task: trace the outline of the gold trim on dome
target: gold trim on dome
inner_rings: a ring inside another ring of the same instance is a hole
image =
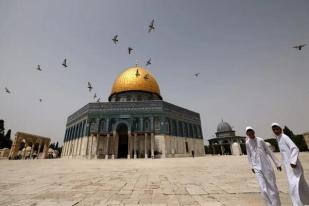
[[[143,67],[135,66],[136,67],[131,67],[122,72],[116,79],[114,82],[112,89],[111,95],[122,92],[131,91],[144,91],[154,93],[160,95],[160,89],[158,84],[156,80],[152,74],[147,70]]]

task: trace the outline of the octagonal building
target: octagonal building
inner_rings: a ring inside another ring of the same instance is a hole
[[[153,158],[182,157],[191,156],[193,152],[197,156],[205,156],[200,114],[164,101],[160,93],[160,88],[155,78],[149,71],[142,67],[136,66],[127,69],[120,74],[116,79],[112,87],[112,90],[107,102],[103,102],[89,103],[68,117],[66,127],[63,150],[62,148],[62,158],[112,159],[117,158]]]

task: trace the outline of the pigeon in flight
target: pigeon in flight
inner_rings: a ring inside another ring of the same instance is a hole
[[[130,55],[133,49],[130,47],[128,47],[128,52]]]
[[[116,45],[118,41],[117,37],[118,39],[118,35],[115,35],[112,40]]]
[[[155,29],[154,24],[154,19],[153,19],[148,27],[149,27],[148,32],[149,33],[153,30]]]
[[[97,101],[98,104],[100,102],[100,98],[98,98]]]
[[[96,92],[93,97],[93,99],[96,99],[97,95],[96,97]]]
[[[65,58],[62,64],[66,69],[67,66],[67,59]]]
[[[146,66],[152,65],[151,64],[151,56],[147,62],[146,61]]]
[[[141,75],[140,74],[137,68],[135,76],[137,77]]]
[[[5,92],[9,94],[11,94],[10,90],[6,87],[5,88]]]
[[[36,69],[39,71],[43,71],[42,70],[39,64],[38,64]]]
[[[145,80],[148,80],[149,79],[149,75],[147,73],[144,77]]]
[[[42,99],[40,97],[39,102],[42,102]]]
[[[195,73],[194,76],[197,77],[201,74],[199,73]]]
[[[301,49],[307,45],[305,44],[301,44],[303,45],[299,45],[292,47],[298,49],[299,50],[303,50]]]
[[[90,82],[88,82],[88,87],[90,93],[93,88]]]

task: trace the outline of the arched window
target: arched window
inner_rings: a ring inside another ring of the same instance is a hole
[[[133,126],[132,131],[139,131],[140,127],[139,119],[138,118],[134,118],[133,122]]]
[[[145,131],[149,131],[150,129],[150,122],[149,118],[145,118],[144,121],[144,129]]]
[[[198,135],[199,136],[197,137],[202,138],[201,126],[199,124],[197,129]]]
[[[101,119],[100,121],[99,128],[99,132],[104,132],[105,131],[106,123],[105,119]]]
[[[183,124],[184,128],[184,137],[188,137],[188,128],[187,123],[184,122]]]
[[[196,125],[193,125],[193,136],[196,137],[197,137],[197,129]]]
[[[176,120],[172,120],[172,135],[177,136],[177,125]]]
[[[82,128],[82,124],[81,121],[78,125],[78,136],[77,134],[78,138],[81,137],[81,128],[82,130],[81,126]]]
[[[82,138],[85,134],[85,127],[86,121],[84,120],[82,124],[82,129],[81,134]]]
[[[183,137],[183,126],[181,125],[183,125],[181,121],[179,121],[178,124],[178,136]]]
[[[155,123],[155,129],[156,133],[159,133],[160,131],[160,119],[157,117],[155,117],[154,121],[155,121],[154,125]]]
[[[166,118],[164,124],[165,128],[163,129],[165,129],[165,133],[169,135],[171,134],[170,126],[170,122],[169,118]]]
[[[189,137],[193,137],[193,129],[192,124],[189,124]]]

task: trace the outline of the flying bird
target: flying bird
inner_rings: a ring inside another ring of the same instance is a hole
[[[298,49],[299,50],[303,50],[301,49],[307,45],[305,44],[301,44],[303,45],[299,45],[292,47]]]
[[[39,64],[38,64],[36,69],[39,71],[43,71],[42,70]]]
[[[62,64],[66,69],[67,66],[67,59],[65,58]]]
[[[195,73],[194,76],[197,77],[201,74],[199,73]]]
[[[146,66],[152,65],[151,64],[151,56],[147,62],[146,61]]]
[[[117,37],[118,39],[118,35],[115,35],[112,40],[116,45],[118,41]]]
[[[154,24],[154,19],[153,19],[148,27],[149,27],[148,32],[149,33],[153,30],[155,29]]]
[[[137,77],[141,75],[140,74],[137,68],[135,76]]]
[[[90,82],[88,82],[88,87],[90,93],[93,88]]]
[[[6,86],[5,88],[5,92],[9,94],[11,94],[11,92]]]
[[[97,101],[98,104],[100,102],[100,98],[98,98]]]
[[[96,99],[97,95],[96,97],[96,92],[93,97],[93,99]]]
[[[128,52],[130,55],[133,49],[130,47],[128,47]]]
[[[42,99],[40,97],[39,102],[42,102]]]

